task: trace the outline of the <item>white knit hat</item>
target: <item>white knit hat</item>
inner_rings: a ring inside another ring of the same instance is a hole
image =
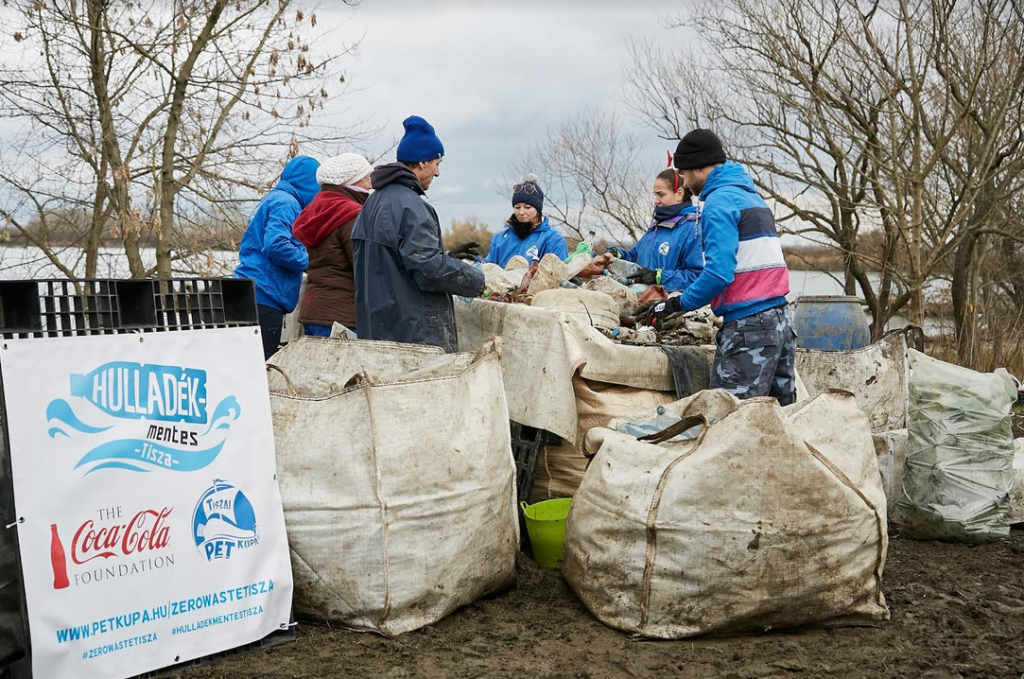
[[[345,153],[330,158],[322,163],[317,170],[316,178],[320,185],[328,184],[342,186],[354,184],[368,176],[372,171],[372,167],[365,157],[355,153]]]

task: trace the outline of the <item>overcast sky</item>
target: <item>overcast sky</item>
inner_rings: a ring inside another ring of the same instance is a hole
[[[361,118],[383,127],[383,133],[361,150],[371,154],[383,152],[402,134],[401,120],[412,114],[423,116],[434,126],[446,149],[440,175],[428,195],[445,226],[454,218],[476,215],[497,230],[511,212],[510,196],[499,196],[495,189],[516,157],[531,143],[540,140],[561,121],[589,109],[625,111],[618,102],[628,39],[641,38],[664,41],[681,39],[681,32],[665,29],[664,17],[678,13],[688,2],[637,0],[515,0],[365,0],[355,9],[321,6],[317,13],[339,26],[336,32],[350,42],[362,36],[357,54],[348,61],[349,93],[333,117],[343,121]],[[661,167],[665,145],[652,137],[652,165]],[[394,160],[394,150],[384,159]]]

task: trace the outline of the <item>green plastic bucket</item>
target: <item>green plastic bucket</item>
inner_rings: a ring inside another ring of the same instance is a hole
[[[562,498],[543,501],[530,505],[525,502],[520,503],[526,521],[526,525],[535,560],[542,566],[549,569],[559,569],[563,554],[563,547],[566,521],[572,502],[572,498]]]

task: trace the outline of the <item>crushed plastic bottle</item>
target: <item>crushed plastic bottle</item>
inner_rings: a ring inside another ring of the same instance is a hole
[[[618,425],[617,431],[638,438],[659,433],[678,422],[682,419],[680,415],[659,405],[657,410],[658,416],[653,420],[625,422]],[[673,443],[695,439],[703,429],[704,424],[697,424],[672,438],[667,441]]]

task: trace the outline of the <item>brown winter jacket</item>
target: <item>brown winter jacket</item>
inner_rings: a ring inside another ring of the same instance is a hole
[[[356,328],[356,314],[353,257],[351,234],[358,214],[368,195],[343,187],[325,186],[296,220],[293,231],[297,239],[307,247],[309,258],[306,288],[300,307],[299,317],[300,323],[330,326],[336,321],[350,328]]]

